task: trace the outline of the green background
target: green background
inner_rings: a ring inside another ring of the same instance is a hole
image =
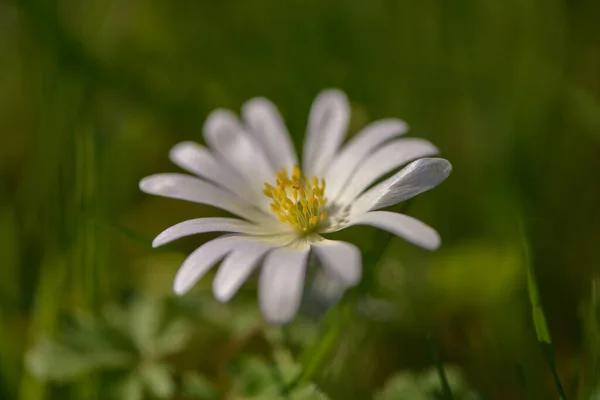
[[[410,135],[433,141],[455,168],[443,185],[413,200],[407,213],[435,227],[444,239],[441,249],[433,254],[392,238],[367,285],[363,285],[353,318],[337,325],[332,345],[311,380],[333,399],[370,399],[394,374],[423,371],[435,364],[427,337],[433,335],[442,362],[459,367],[466,383],[484,399],[558,398],[552,372],[536,339],[525,279],[527,266],[534,268],[556,358],[556,369],[569,398],[589,398],[599,380],[600,350],[597,298],[594,286],[600,264],[600,2],[593,0],[284,1],[262,0],[208,1],[0,0],[0,399],[103,399],[104,372],[86,372],[59,384],[42,379],[26,369],[25,354],[44,338],[56,337],[73,314],[97,315],[110,304],[127,304],[132,297],[170,297],[173,274],[188,252],[214,235],[191,237],[160,249],[151,249],[152,236],[182,219],[224,214],[204,206],[145,195],[138,190],[138,179],[153,173],[179,170],[167,160],[168,149],[180,140],[202,141],[202,123],[211,109],[224,106],[238,112],[243,101],[258,95],[271,99],[280,109],[297,145],[302,144],[310,103],[320,90],[334,86],[347,92],[352,105],[351,135],[368,122],[385,117],[400,117],[410,123]],[[254,283],[249,283],[229,305],[220,305],[210,296],[210,278],[205,278],[191,296],[196,302],[191,339],[170,362],[177,378],[183,370],[196,371],[225,398],[244,398],[231,389],[245,372],[227,369],[245,357],[263,357],[273,346],[257,314]],[[283,332],[325,343],[329,326],[307,312]],[[340,235],[369,253],[382,238],[372,228],[351,228]],[[285,346],[293,356],[315,358],[301,340]]]

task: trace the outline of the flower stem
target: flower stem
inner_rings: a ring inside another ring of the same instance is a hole
[[[372,286],[376,276],[376,268],[394,236],[386,231],[381,230],[374,233],[373,247],[363,256],[363,270],[368,273],[364,274],[361,283],[355,288],[347,292],[338,305],[328,312],[324,320],[325,332],[323,336],[305,351],[301,358],[303,369],[282,391],[282,395],[288,394],[299,384],[310,380],[317,374],[323,361],[333,348],[343,325],[347,324],[355,313],[356,305],[362,294],[367,292]],[[406,212],[411,202],[410,200],[401,205],[399,212]]]
[[[443,395],[445,400],[453,400],[453,396],[445,372],[443,365],[438,353],[437,348],[433,334],[430,333],[427,337],[429,347],[431,356],[436,366],[437,371],[442,385]]]

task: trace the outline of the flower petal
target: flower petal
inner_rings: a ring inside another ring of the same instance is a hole
[[[294,316],[299,308],[302,296],[309,249],[308,244],[299,248],[283,247],[275,249],[267,255],[259,279],[259,302],[262,313],[268,321],[274,324],[283,324],[289,322]]]
[[[297,157],[287,129],[279,112],[274,104],[265,98],[254,98],[245,103],[242,108],[242,114],[245,122],[250,128],[250,132],[262,146],[270,160],[272,165],[276,171],[286,168],[290,172],[294,166],[298,164]]]
[[[353,286],[357,284],[360,280],[362,275],[361,252],[355,245],[346,242],[327,240],[326,239],[316,243],[312,243],[312,247],[315,254],[320,261],[322,266],[328,271],[337,277],[343,280],[346,285]]]
[[[439,151],[433,144],[426,140],[417,138],[407,138],[394,141],[383,146],[372,153],[361,162],[361,166],[355,172],[350,179],[347,186],[341,192],[339,202],[344,204],[349,203],[353,200],[375,181],[387,173],[410,161],[420,158],[437,154]]]
[[[159,234],[153,241],[153,247],[157,247],[173,241],[183,237],[202,233],[213,232],[228,232],[241,233],[253,235],[265,235],[277,233],[277,229],[251,223],[240,219],[232,218],[215,218],[202,218],[189,220],[179,223],[168,228]]]
[[[181,295],[185,293],[191,289],[201,277],[205,275],[215,264],[229,252],[241,243],[248,239],[243,236],[236,235],[234,236],[223,236],[215,239],[204,244],[189,255],[184,262],[176,274],[173,287],[176,294]]]
[[[391,177],[376,185],[361,195],[354,203],[351,210],[351,214],[358,215],[368,211],[382,208],[393,205],[411,198],[436,186],[448,177],[452,169],[451,163],[444,159],[436,158],[422,158],[410,164]]]
[[[267,251],[274,247],[264,242],[257,240],[251,240],[240,244],[225,258],[217,272],[213,284],[213,292],[215,297],[218,301],[225,302],[229,301],[235,294],[243,283],[256,267],[259,261]]]
[[[307,134],[303,156],[303,171],[308,176],[323,176],[344,138],[346,134],[350,116],[350,107],[346,95],[342,92],[338,90],[327,90],[320,93],[313,103],[309,117]]]
[[[258,222],[264,221],[270,217],[240,198],[218,187],[213,184],[188,175],[173,173],[165,173],[148,176],[142,179],[139,184],[141,191],[151,194],[205,204],[223,209],[239,216]]]
[[[243,197],[250,192],[247,184],[241,176],[227,164],[215,158],[208,149],[193,142],[182,142],[175,145],[170,151],[169,156],[172,162],[182,168],[198,176],[205,178],[239,196]]]
[[[430,250],[434,250],[438,248],[441,243],[440,236],[433,228],[414,218],[403,214],[385,211],[373,211],[351,219],[350,225],[367,225],[376,227],[390,232],[420,247]]]
[[[327,184],[325,195],[330,199],[335,199],[361,162],[369,153],[380,146],[388,140],[406,133],[408,128],[405,122],[397,119],[390,118],[374,122],[368,125],[363,129],[352,139],[348,142],[335,158],[327,171],[325,177]]]
[[[267,157],[263,150],[250,134],[244,130],[237,118],[233,113],[227,110],[216,110],[211,113],[204,125],[204,136],[208,144],[235,169],[238,173],[246,178],[255,195],[254,200],[259,202],[261,206],[268,207],[268,200],[262,193],[264,182],[270,182],[274,180],[275,172],[271,166]]]

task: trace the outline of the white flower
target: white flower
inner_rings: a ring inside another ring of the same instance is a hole
[[[452,170],[448,160],[427,157],[438,153],[437,148],[426,140],[414,138],[396,139],[407,131],[406,123],[396,119],[381,120],[368,125],[347,143],[343,145],[349,120],[350,108],[345,94],[337,90],[327,90],[318,95],[311,108],[303,156],[302,169],[282,118],[274,105],[264,98],[254,98],[243,105],[241,123],[231,111],[217,110],[210,114],[204,126],[204,135],[208,148],[189,142],[178,143],[170,152],[172,162],[199,177],[175,173],[152,175],[141,180],[140,187],[144,192],[218,207],[242,218],[202,218],[185,221],[162,231],[152,243],[155,247],[185,236],[208,232],[231,232],[204,244],[189,255],[177,273],[174,282],[174,291],[180,295],[188,291],[211,267],[224,258],[213,282],[213,293],[219,301],[228,302],[257,266],[262,264],[259,280],[259,302],[263,314],[271,323],[286,323],[295,316],[301,301],[309,251],[314,254],[328,273],[350,288],[361,280],[361,254],[358,248],[350,243],[329,240],[320,236],[354,225],[371,225],[388,231],[418,246],[432,250],[440,246],[440,238],[434,229],[407,215],[377,210],[402,202],[434,187],[444,180]],[[408,162],[412,162],[391,177],[373,185],[378,179]]]

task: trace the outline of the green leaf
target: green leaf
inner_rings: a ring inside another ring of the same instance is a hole
[[[138,376],[132,373],[120,381],[114,384],[111,391],[112,395],[115,400],[143,400],[143,385]]]
[[[276,348],[273,353],[274,363],[275,361],[275,366],[281,375],[281,377],[285,383],[290,383],[302,370],[302,366],[295,361],[290,352],[282,348]]]
[[[177,319],[168,323],[154,342],[154,357],[161,357],[175,353],[183,349],[188,341],[192,333],[193,325],[187,321],[182,319]]]
[[[308,384],[303,386],[302,386],[297,389],[289,395],[290,400],[327,400],[331,399],[314,384]]]
[[[182,388],[183,396],[196,399],[207,400],[216,400],[220,398],[217,390],[211,381],[202,375],[194,371],[186,371],[183,376]]]
[[[154,358],[154,344],[159,332],[161,324],[165,313],[164,304],[158,299],[150,297],[141,297],[134,300],[129,309],[130,331],[131,336],[134,342],[142,354],[148,358]]]
[[[272,371],[267,362],[259,358],[246,356],[238,360],[236,371],[234,372],[233,383],[234,391],[238,397],[251,398],[255,396],[268,394],[274,396],[279,392],[277,384],[273,375]]]
[[[260,313],[255,303],[243,302],[237,302],[225,304],[211,301],[205,301],[203,305],[205,307],[203,317],[215,324],[227,330],[231,335],[238,336],[242,336],[256,329],[257,321],[262,318]]]
[[[130,354],[114,351],[107,350],[102,352],[78,351],[62,343],[53,341],[48,339],[43,339],[29,351],[26,357],[26,365],[33,375],[43,380],[57,381],[62,382],[72,380],[82,375],[95,370],[121,368],[131,364],[132,358]]]
[[[102,311],[102,315],[104,320],[109,328],[125,336],[129,336],[129,328],[130,322],[129,317],[128,310],[119,306],[115,304],[112,304],[105,307]]]
[[[175,384],[169,367],[163,364],[146,364],[141,367],[139,372],[141,381],[142,381],[152,395],[158,398],[164,399],[171,397],[175,391]]]
[[[527,282],[527,285],[530,303],[532,308],[532,315],[537,339],[541,342],[552,343],[546,320],[540,300],[539,291],[530,258],[530,252],[528,244],[524,239],[523,244]]]
[[[122,338],[120,334],[111,330],[102,320],[97,320],[86,315],[78,314],[71,324],[63,326],[57,340],[61,343],[79,353],[84,354],[89,358],[99,360],[109,360],[113,357],[115,353],[123,355],[129,355],[130,358],[135,357],[130,346],[124,346]]]
[[[269,363],[262,359],[255,357],[249,357],[242,360],[239,364],[238,371],[234,376],[234,392],[238,398],[258,400],[263,399],[275,399],[284,398],[292,400],[329,399],[326,395],[320,391],[316,385],[310,382],[299,382],[295,381],[301,371],[301,365],[295,362],[289,351],[282,348],[275,348],[273,355],[273,362]],[[287,386],[294,382],[293,387],[286,391]]]
[[[561,399],[566,400],[566,396],[557,371],[554,351],[544,312],[541,303],[537,283],[534,272],[529,243],[522,225],[521,226],[521,235],[523,252],[525,260],[527,280],[527,285],[530,303],[532,308],[532,317],[538,341],[545,356],[553,376],[557,391]]]
[[[89,371],[92,367],[86,357],[76,353],[67,347],[47,339],[43,339],[34,346],[26,355],[26,364],[29,371],[36,377],[41,380],[60,381],[66,381],[71,380]]]

